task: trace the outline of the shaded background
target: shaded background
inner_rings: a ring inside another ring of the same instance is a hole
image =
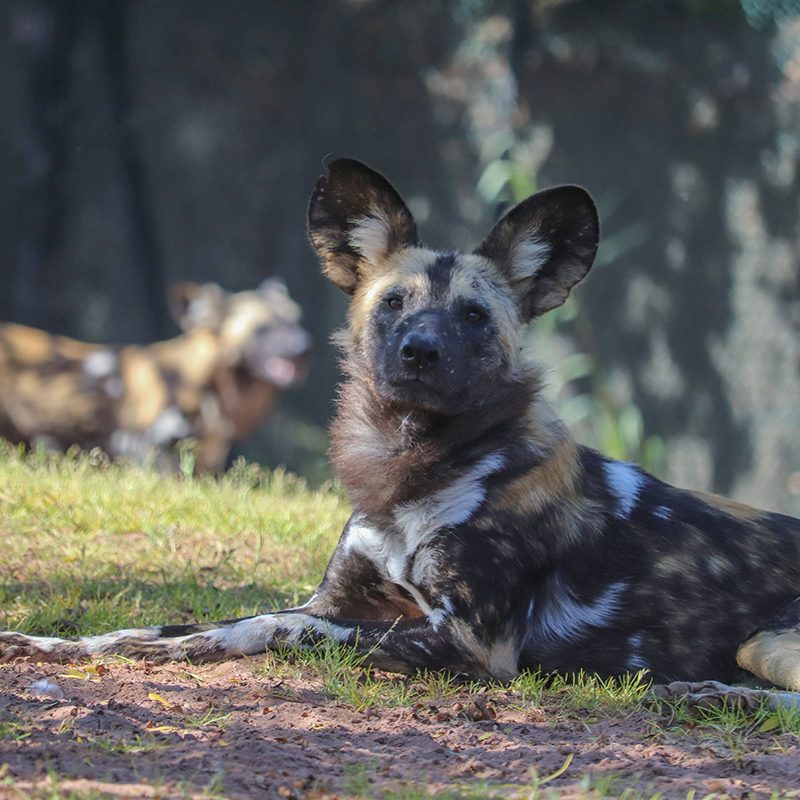
[[[241,451],[268,464],[285,463],[319,481],[324,475],[325,428],[339,371],[327,338],[344,317],[344,298],[321,278],[305,235],[306,200],[326,156],[361,158],[389,176],[415,212],[424,237],[432,246],[475,246],[505,204],[555,182],[581,182],[597,197],[604,226],[604,244],[590,278],[566,307],[535,325],[531,345],[551,370],[551,395],[580,438],[615,456],[637,459],[671,482],[735,495],[742,500],[800,516],[800,0],[507,0],[228,0],[4,0],[0,14],[0,317],[92,341],[146,342],[176,334],[163,301],[164,287],[176,279],[213,280],[234,291],[253,287],[268,275],[283,275],[317,343],[312,373],[305,388],[284,397],[277,412]]]

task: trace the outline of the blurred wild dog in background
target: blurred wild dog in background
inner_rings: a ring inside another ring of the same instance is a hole
[[[0,323],[0,436],[16,443],[65,449],[75,444],[85,449],[99,447],[112,457],[123,456],[140,462],[151,458],[161,468],[176,468],[178,458],[174,445],[186,439],[196,440],[196,472],[223,470],[232,444],[245,438],[269,413],[281,390],[300,384],[308,371],[310,336],[300,324],[301,311],[279,278],[265,280],[256,290],[230,293],[215,284],[179,283],[170,290],[170,305],[183,333],[176,338],[143,346],[112,346],[89,344],[13,323]]]

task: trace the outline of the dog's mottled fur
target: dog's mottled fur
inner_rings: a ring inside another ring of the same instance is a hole
[[[75,444],[85,449],[99,447],[112,456],[122,456],[138,460],[152,458],[164,468],[177,465],[176,442],[195,439],[197,472],[222,470],[233,442],[243,439],[267,416],[281,389],[297,384],[305,376],[310,337],[300,325],[300,310],[279,279],[268,279],[256,290],[231,294],[214,284],[181,283],[172,287],[170,298],[173,312],[184,333],[176,338],[144,346],[111,346],[88,344],[17,324],[0,323],[0,437],[19,443],[65,449]]]
[[[528,321],[558,306],[591,268],[598,242],[598,222],[592,198],[579,187],[562,186],[537,193],[511,210],[473,253],[439,252],[420,245],[412,215],[386,179],[356,161],[336,160],[315,187],[309,211],[310,236],[327,276],[351,297],[348,329],[339,336],[346,376],[332,433],[332,457],[354,509],[315,596],[303,607],[226,623],[123,631],[71,641],[5,634],[0,639],[1,655],[64,659],[113,652],[153,659],[221,659],[290,644],[306,645],[326,637],[352,645],[378,666],[393,670],[444,669],[481,678],[510,679],[523,667],[570,673],[582,669],[609,676],[646,669],[655,680],[734,680],[739,665],[783,686],[800,690],[798,603],[800,592],[800,522],[714,496],[670,487],[631,464],[614,461],[575,443],[541,397],[541,373],[523,354],[523,334]]]

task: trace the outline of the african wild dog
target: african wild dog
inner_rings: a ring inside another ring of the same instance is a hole
[[[598,241],[598,222],[592,198],[577,186],[562,186],[539,192],[511,210],[473,253],[439,252],[421,246],[411,214],[390,183],[358,161],[336,160],[314,188],[309,211],[310,236],[327,276],[351,297],[348,330],[339,336],[346,376],[332,430],[332,459],[355,507],[317,592],[304,607],[219,624],[155,627],[66,640],[7,633],[0,637],[3,658],[67,659],[112,652],[152,659],[211,660],[258,653],[281,644],[309,644],[326,637],[351,644],[379,667],[403,672],[438,667],[482,678],[508,679],[525,667],[562,672],[586,670],[611,676],[646,668],[655,680],[732,680],[739,664],[783,686],[799,689],[800,522],[712,496],[670,487],[631,464],[614,461],[575,443],[541,397],[541,373],[522,353],[523,331],[530,320],[560,305],[592,266]]]
[[[177,456],[173,447],[179,440],[196,439],[196,471],[222,470],[233,442],[243,439],[266,417],[281,389],[300,383],[306,372],[310,337],[299,324],[300,310],[279,279],[268,279],[256,290],[229,294],[215,284],[177,283],[170,291],[171,308],[184,333],[176,338],[144,346],[118,347],[88,344],[12,323],[0,323],[0,437],[29,445],[39,442],[63,450],[74,444],[86,449],[99,447],[111,455],[143,460],[153,456],[161,466],[174,466]]]

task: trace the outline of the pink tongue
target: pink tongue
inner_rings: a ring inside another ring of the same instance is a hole
[[[263,367],[265,375],[271,380],[280,385],[286,385],[294,381],[298,371],[296,366],[289,360],[273,356],[266,359]]]

